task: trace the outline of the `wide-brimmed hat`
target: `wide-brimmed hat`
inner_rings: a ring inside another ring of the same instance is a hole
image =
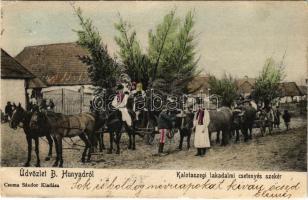
[[[116,90],[120,90],[124,89],[124,86],[122,84],[118,84],[120,85],[117,85]]]

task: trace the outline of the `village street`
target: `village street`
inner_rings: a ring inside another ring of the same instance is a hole
[[[64,144],[64,148],[63,152],[64,160],[64,167],[89,168],[107,168],[146,169],[195,169],[218,170],[263,170],[306,171],[307,148],[306,119],[302,118],[293,118],[290,131],[286,131],[283,123],[280,130],[275,129],[273,134],[260,137],[257,129],[254,129],[254,135],[252,140],[245,144],[242,137],[238,144],[235,144],[233,138],[230,145],[223,147],[216,144],[207,152],[206,156],[202,158],[194,156],[195,152],[192,135],[192,147],[188,152],[186,149],[186,143],[185,139],[183,151],[176,150],[179,139],[179,134],[177,134],[170,144],[166,144],[165,150],[170,154],[162,157],[156,156],[158,145],[158,134],[155,142],[152,146],[146,145],[142,139],[137,136],[136,151],[127,150],[128,137],[124,133],[121,145],[121,155],[107,154],[105,149],[103,153],[93,154],[91,163],[81,164],[80,159],[83,147],[78,145],[83,145],[78,137],[72,139],[78,143],[71,147],[72,141],[66,137]],[[2,148],[1,157],[1,166],[10,166],[21,167],[26,160],[27,156],[27,143],[22,129],[12,130],[7,123],[1,126],[1,145],[7,148]],[[40,139],[40,149],[41,165],[44,167],[51,167],[54,161],[55,155],[55,151],[53,151],[53,159],[50,161],[43,161],[47,153],[47,146],[46,139]],[[35,154],[33,149],[31,166],[35,165],[36,159]],[[108,134],[104,134],[105,144],[108,148]],[[213,134],[212,140],[215,140],[216,134]]]

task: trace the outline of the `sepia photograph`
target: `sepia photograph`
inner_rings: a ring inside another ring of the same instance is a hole
[[[307,5],[305,1],[287,2],[262,2],[172,1],[82,2],[37,2],[3,1],[1,12],[1,167],[21,167],[20,176],[30,167],[40,169],[51,168],[168,170],[211,170],[307,172],[307,86],[308,48]],[[233,174],[226,172],[210,176],[232,178]],[[179,173],[178,177],[191,175]]]

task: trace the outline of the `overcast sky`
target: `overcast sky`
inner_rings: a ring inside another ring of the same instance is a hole
[[[146,51],[148,31],[154,28],[172,8],[176,8],[177,16],[184,18],[187,11],[194,9],[196,13],[195,33],[197,34],[197,53],[200,57],[200,69],[219,76],[227,72],[237,77],[242,77],[246,75],[250,77],[256,77],[260,71],[267,57],[272,57],[279,62],[286,50],[285,64],[287,76],[286,80],[296,81],[301,84],[307,73],[308,45],[308,28],[307,24],[308,18],[307,5],[304,1],[290,2],[172,2],[133,2],[76,2],[75,5],[82,8],[84,15],[91,18],[101,34],[103,40],[113,54],[118,50],[114,40],[115,33],[114,23],[118,20],[117,16],[118,12],[133,25],[137,32],[137,36],[142,46]],[[1,45],[9,54],[15,56],[26,46],[55,43],[72,42],[77,40],[77,34],[71,30],[79,29],[78,21],[69,2],[2,2],[3,6],[2,34]]]

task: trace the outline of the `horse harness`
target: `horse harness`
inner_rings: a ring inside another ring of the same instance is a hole
[[[86,124],[82,121],[81,116],[82,115],[76,115],[78,116],[72,115],[68,116],[62,116],[61,123],[59,124],[59,128],[72,129],[84,130],[86,128]],[[88,117],[93,118],[93,120],[95,120],[93,116],[89,114],[84,113],[83,115],[87,116]]]
[[[77,129],[82,129],[85,127],[82,127],[81,120],[80,122],[79,117],[73,116],[65,116],[64,119],[60,120],[62,121],[60,125],[60,127],[64,128]]]

